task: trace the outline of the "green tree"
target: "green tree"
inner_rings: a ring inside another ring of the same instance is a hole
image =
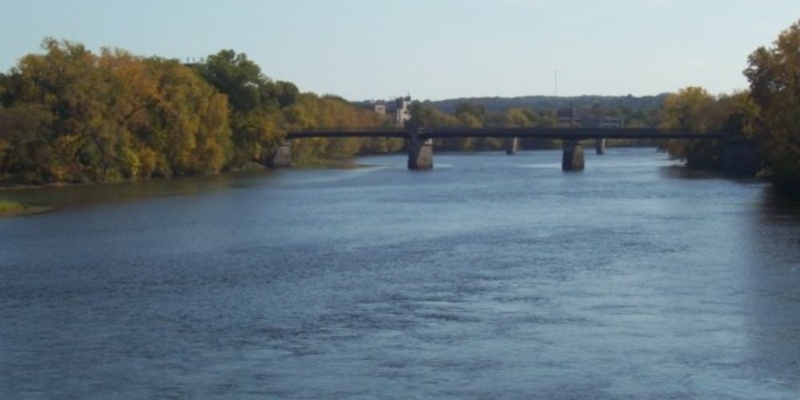
[[[53,134],[52,126],[53,122],[53,116],[47,108],[37,105],[23,104],[9,108],[0,108],[0,178],[12,177],[17,183],[45,183],[53,173],[53,150],[51,145]]]
[[[208,56],[205,63],[198,65],[197,69],[203,78],[218,90],[228,96],[231,112],[229,120],[232,132],[232,138],[234,145],[234,164],[241,165],[250,162],[260,162],[272,150],[278,146],[285,136],[281,110],[292,106],[297,102],[300,95],[296,86],[288,82],[274,82],[263,74],[260,67],[243,53],[237,53],[233,50],[222,50],[216,54]]]

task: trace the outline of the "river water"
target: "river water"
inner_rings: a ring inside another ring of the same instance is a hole
[[[373,167],[348,170],[286,170],[270,173],[104,186],[3,192],[3,197],[59,206],[57,211],[39,215],[0,219],[0,399],[795,399],[800,398],[800,208],[794,203],[779,201],[764,184],[686,172],[652,149],[610,149],[605,157],[587,154],[587,169],[580,174],[560,171],[560,151],[525,152],[512,157],[497,153],[436,155],[434,171],[407,171],[404,156],[362,158]]]

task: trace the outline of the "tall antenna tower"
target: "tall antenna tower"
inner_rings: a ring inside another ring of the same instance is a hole
[[[558,95],[558,72],[556,69],[554,72],[554,91],[556,98]]]

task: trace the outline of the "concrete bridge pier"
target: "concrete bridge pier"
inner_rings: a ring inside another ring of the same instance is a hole
[[[604,138],[597,138],[595,142],[596,155],[601,155],[605,154],[606,139]]]
[[[577,140],[563,140],[562,144],[563,148],[562,165],[562,170],[567,171],[582,171],[584,168],[584,149],[582,144]]]
[[[505,143],[506,153],[508,155],[513,155],[517,153],[519,146],[519,141],[517,137],[512,137],[514,138],[508,138]]]
[[[285,140],[280,146],[268,154],[267,154],[265,162],[266,165],[271,168],[276,168],[291,167],[292,163],[291,140]]]
[[[433,168],[433,150],[432,152],[433,143],[432,139],[420,140],[413,135],[408,146],[408,169],[413,170],[424,170]]]

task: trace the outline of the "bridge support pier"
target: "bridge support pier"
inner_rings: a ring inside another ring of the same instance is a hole
[[[512,137],[514,138],[508,138],[505,143],[506,153],[508,155],[513,155],[517,153],[519,146],[519,141],[517,137]]]
[[[291,167],[292,163],[291,140],[285,140],[278,148],[267,154],[265,162],[266,165],[271,168],[276,168]]]
[[[597,138],[595,144],[596,155],[601,155],[605,154],[606,139],[604,138]]]
[[[562,170],[567,171],[582,171],[584,168],[584,149],[580,141],[574,140],[563,140],[562,144],[563,148],[562,165]]]
[[[408,158],[408,169],[413,170],[424,170],[433,168],[433,150],[432,152],[433,143],[432,139],[420,140],[413,138],[409,141]]]

